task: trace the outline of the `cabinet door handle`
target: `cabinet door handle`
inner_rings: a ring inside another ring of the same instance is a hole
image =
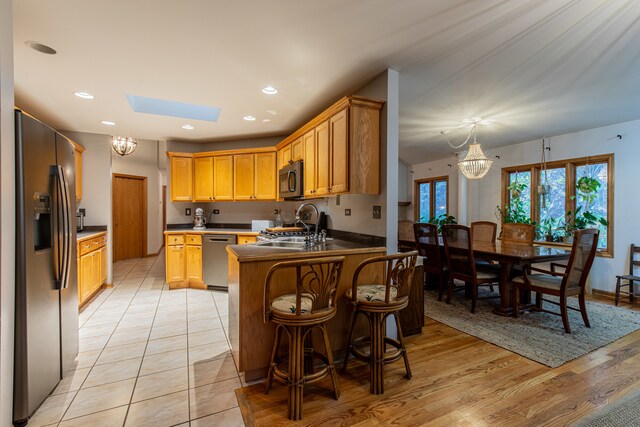
[[[82,246],[86,249],[90,249],[91,247],[91,245],[84,245]]]

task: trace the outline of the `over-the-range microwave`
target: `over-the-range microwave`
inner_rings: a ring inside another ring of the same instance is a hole
[[[278,177],[279,196],[285,199],[298,199],[304,197],[303,178],[303,161],[296,161],[282,167],[279,172]]]

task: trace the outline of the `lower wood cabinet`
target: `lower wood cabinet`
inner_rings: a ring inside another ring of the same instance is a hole
[[[255,243],[257,240],[257,236],[253,235],[243,235],[239,234],[237,237],[237,243],[240,244],[244,244]]]
[[[202,236],[197,234],[168,234],[165,239],[166,245],[166,282],[169,283],[170,289],[189,287],[200,287],[204,288],[203,280],[202,257]]]
[[[107,237],[105,232],[82,239],[77,241],[78,265],[78,286],[79,306],[83,305],[94,296],[106,281],[107,277],[107,252],[106,243]]]

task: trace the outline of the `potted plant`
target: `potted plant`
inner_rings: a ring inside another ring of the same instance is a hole
[[[524,202],[521,197],[522,191],[527,188],[527,184],[515,182],[508,187],[508,189],[511,193],[511,199],[509,205],[503,209],[499,206],[496,205],[495,216],[504,223],[521,223],[528,224],[532,222],[524,207]]]
[[[590,228],[596,228],[600,225],[607,227],[608,223],[607,219],[604,217],[596,215],[588,211],[582,212],[583,205],[577,207],[575,211],[568,210],[567,212],[563,226],[564,232],[563,242],[568,243],[572,243],[573,234],[575,230]]]
[[[543,238],[548,242],[552,242],[556,240],[558,232],[557,228],[560,221],[556,218],[546,218],[541,220],[540,224],[538,228],[539,235]]]
[[[442,234],[443,226],[447,224],[457,224],[457,222],[454,216],[444,213],[437,216],[435,216],[429,219],[429,223],[437,225],[438,229],[438,233]]]

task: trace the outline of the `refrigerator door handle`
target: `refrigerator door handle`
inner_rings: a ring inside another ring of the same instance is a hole
[[[59,219],[58,223],[60,226],[57,231],[57,241],[61,247],[57,251],[58,253],[56,277],[56,285],[59,290],[68,287],[68,280],[70,256],[70,231],[69,192],[64,170],[61,166],[54,166],[54,174],[56,179],[57,207],[60,211]]]

